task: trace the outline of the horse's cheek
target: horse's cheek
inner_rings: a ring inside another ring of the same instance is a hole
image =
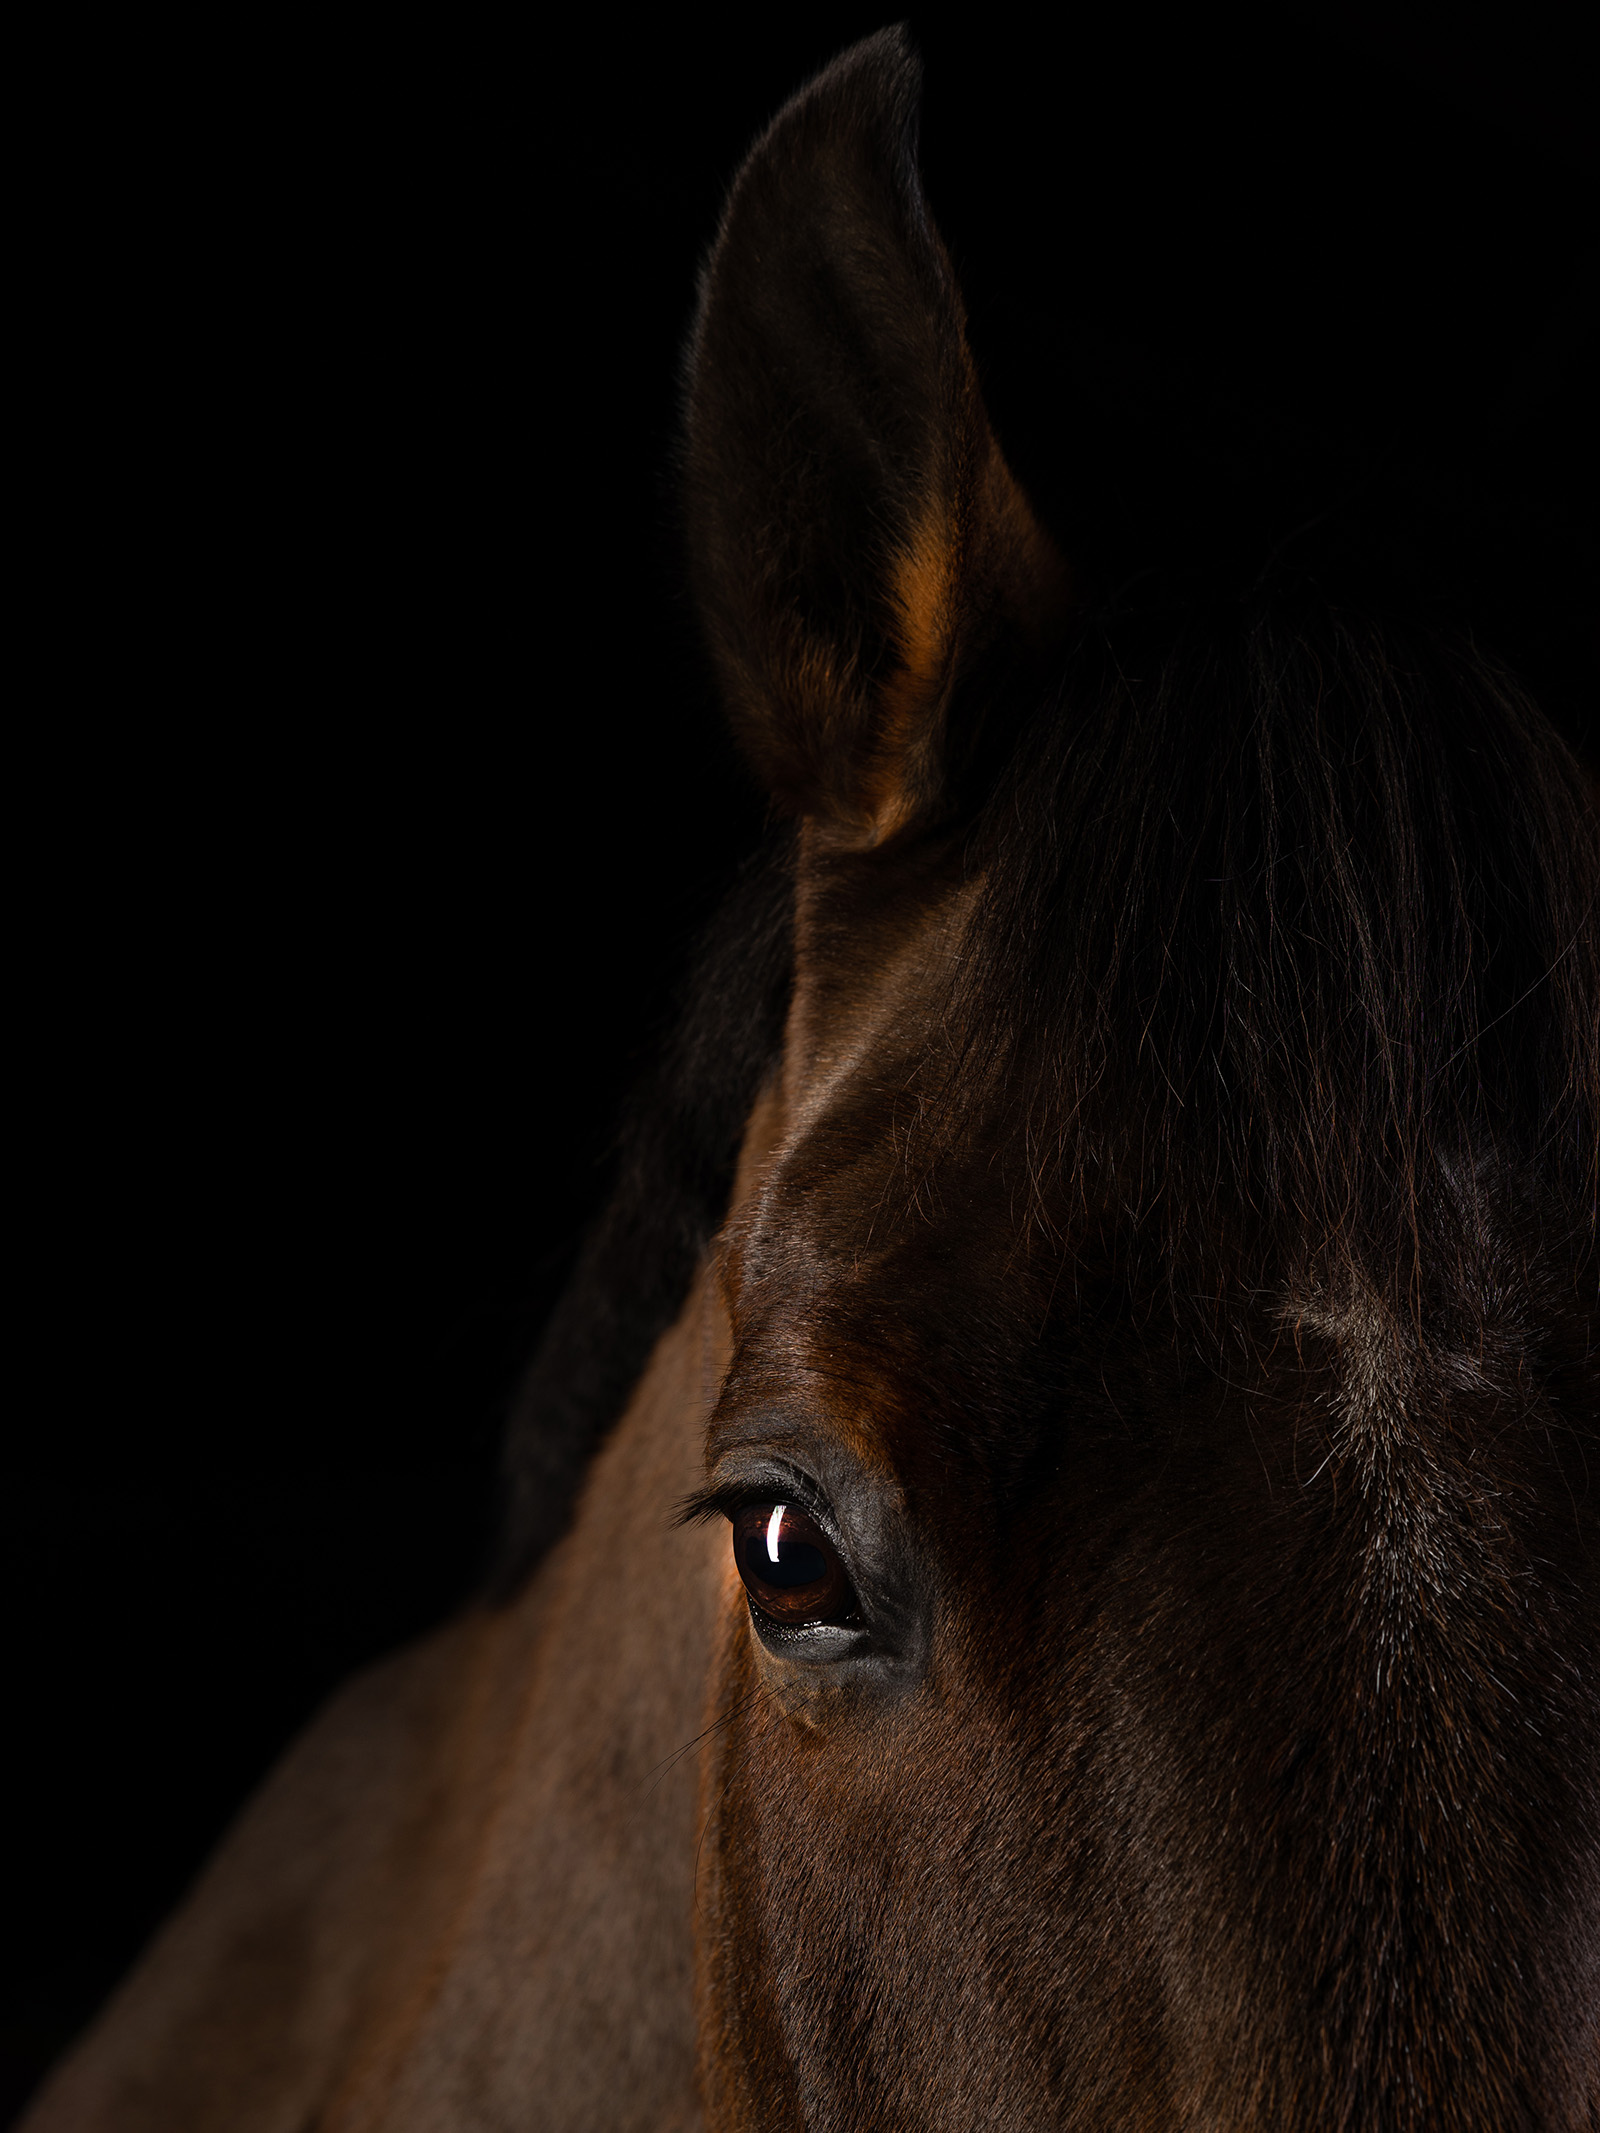
[[[757,1690],[765,1699],[772,1717],[800,1728],[811,1736],[824,1736],[846,1721],[854,1699],[852,1692],[826,1679],[822,1670],[794,1664],[768,1652],[748,1619],[741,1626],[748,1646],[750,1667]]]
[[[773,1709],[760,1675],[742,1587],[734,1576],[723,1600],[712,1679],[706,1753],[702,1765],[702,1841],[696,1881],[695,1925],[699,2080],[709,2133],[745,2133],[757,2126],[775,2133],[800,2133],[805,2123],[772,1984],[764,1895],[773,1867],[765,1809],[787,1786],[786,1752],[795,1738],[780,1712]]]

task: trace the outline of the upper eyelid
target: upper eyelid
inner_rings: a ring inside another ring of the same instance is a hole
[[[732,1518],[741,1509],[761,1500],[759,1494],[741,1486],[712,1486],[692,1493],[681,1501],[672,1523],[678,1526],[706,1522],[718,1515]]]
[[[816,1483],[794,1470],[773,1468],[766,1472],[711,1485],[688,1496],[679,1508],[674,1524],[700,1523],[718,1515],[733,1518],[739,1510],[780,1501],[792,1503],[818,1521],[838,1545],[842,1545],[841,1524],[828,1498]]]

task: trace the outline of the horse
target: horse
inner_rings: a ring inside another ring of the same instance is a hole
[[[1469,636],[1343,569],[1337,544],[1291,543],[1243,583],[1098,589],[1060,555],[1007,466],[981,399],[958,288],[917,172],[918,61],[900,31],[852,47],[782,109],[739,172],[705,274],[686,367],[683,472],[691,577],[735,736],[772,797],[776,829],[707,936],[687,1012],[627,1130],[620,1184],[534,1367],[507,1440],[508,1514],[493,1578],[463,1615],[340,1693],[250,1804],[190,1898],[32,2109],[28,2133],[422,2133],[480,2127],[897,2133],[1026,2127],[1575,2133],[1600,2121],[1600,1320],[1595,1273],[1600,1060],[1600,839],[1583,773],[1526,688]]]

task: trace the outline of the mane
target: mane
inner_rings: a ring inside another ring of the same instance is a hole
[[[938,1115],[959,1114],[967,1091],[999,1081],[1025,1127],[1034,1206],[1113,1204],[1120,1229],[1150,1240],[1168,1269],[1224,1259],[1331,1279],[1414,1310],[1444,1215],[1478,1193],[1486,1164],[1533,1181],[1572,1235],[1593,1241],[1600,1092],[1600,860],[1595,813],[1575,759],[1517,682],[1464,636],[1345,604],[1302,576],[1240,598],[1147,613],[1101,613],[1084,623],[1059,682],[1019,733],[1009,768],[973,830],[969,859],[984,875],[951,1018],[960,1038]]]
[[[994,1088],[1023,1131],[1035,1213],[1054,1225],[1065,1200],[1105,1211],[1173,1276],[1203,1264],[1224,1283],[1240,1268],[1345,1288],[1414,1314],[1445,1223],[1500,1189],[1484,1164],[1538,1183],[1548,1244],[1585,1259],[1594,1242],[1600,1111],[1600,838],[1581,772],[1561,738],[1513,677],[1457,633],[1383,618],[1293,580],[1246,598],[1087,617],[1054,686],[1019,725],[1005,768],[967,832],[967,864],[983,876],[918,1147],[927,1162]],[[702,940],[679,1023],[628,1110],[616,1144],[614,1186],[516,1400],[504,1445],[505,1513],[488,1589],[513,1593],[566,1526],[583,1474],[682,1300],[725,1210],[744,1121],[781,1043],[791,979],[792,842],[783,837],[749,866]]]
[[[760,1084],[780,1049],[791,983],[792,839],[785,832],[747,864],[698,943],[675,1023],[626,1109],[613,1147],[611,1191],[580,1252],[573,1278],[556,1307],[510,1412],[502,1458],[503,1512],[486,1588],[492,1599],[512,1596],[568,1524],[584,1473],[632,1390],[658,1337],[676,1319],[704,1250],[724,1217],[743,1131]]]

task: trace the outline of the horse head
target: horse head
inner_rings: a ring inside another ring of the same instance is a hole
[[[891,31],[851,50],[781,112],[738,176],[706,273],[686,374],[685,502],[692,576],[735,733],[787,826],[733,895],[512,1424],[500,1570],[460,1617],[347,1686],[284,1759],[132,1977],[40,2095],[29,2133],[434,2133],[535,2124],[574,2133],[992,2133],[1012,2129],[1571,2133],[1600,2124],[1600,1349],[1595,1266],[1600,1013],[1596,816],[1572,755],[1514,677],[1373,562],[1355,504],[1135,579],[1082,538],[1064,561],[1011,473],[980,393],[959,292],[917,175],[917,64]]]
[[[694,1513],[730,1521],[697,1903],[703,2084],[714,2127],[1561,2127],[1590,2124],[1600,2096],[1600,1713],[1593,1194],[1597,1007],[1593,827],[1572,762],[1512,681],[1460,641],[1363,606],[1303,559],[1173,609],[1082,588],[1034,519],[984,415],[956,284],[917,177],[917,65],[893,31],[851,50],[780,113],[742,169],[706,270],[687,378],[687,513],[698,594],[737,736],[796,832],[794,988],[780,1062],[758,1103],[716,1260],[729,1340]]]

